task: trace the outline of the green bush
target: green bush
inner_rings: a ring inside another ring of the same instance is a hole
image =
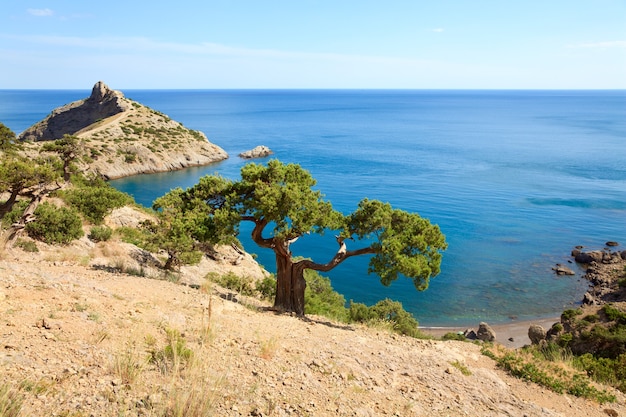
[[[390,323],[395,332],[417,338],[420,334],[418,328],[418,322],[410,313],[405,310],[400,302],[387,299],[379,301],[375,306],[368,307],[364,304],[351,302],[348,312],[349,321],[355,322],[366,323],[374,321],[382,321]]]
[[[254,295],[255,291],[252,278],[248,276],[239,276],[232,272],[225,273],[227,274],[220,275],[213,273],[208,274],[207,278],[214,282],[223,287],[237,292],[243,295],[250,296]]]
[[[351,299],[349,307],[349,318],[350,322],[366,323],[373,318],[371,314],[370,310],[368,306],[362,303],[354,303]]]
[[[107,241],[111,238],[112,234],[112,229],[106,226],[93,226],[88,237],[89,239],[95,242]]]
[[[127,194],[119,191],[108,185],[103,186],[89,187],[82,187],[73,189],[63,192],[61,196],[67,204],[75,208],[88,220],[93,224],[98,225],[102,223],[106,215],[113,209],[121,207],[133,203],[133,199]]]
[[[304,275],[307,285],[305,291],[305,311],[309,314],[322,315],[336,320],[345,322],[348,318],[348,311],[345,306],[345,298],[334,290],[329,279],[320,275],[319,273],[313,270],[306,270]]]
[[[380,301],[370,308],[371,311],[375,317],[383,320],[392,322],[394,330],[399,333],[413,337],[417,337],[419,334],[417,321],[410,313],[403,309],[402,303],[388,299]]]
[[[2,225],[5,227],[9,227],[13,224],[19,221],[29,203],[28,201],[24,200],[18,200],[13,206],[12,210],[5,215],[2,219]]]
[[[260,293],[261,297],[265,299],[270,300],[274,299],[276,294],[276,279],[274,275],[269,275],[264,278],[256,283],[256,290]]]
[[[31,240],[26,240],[19,238],[15,241],[14,247],[15,246],[21,248],[23,251],[33,253],[39,252],[39,250],[36,244],[36,243]]]
[[[80,238],[84,234],[80,217],[74,209],[63,207],[59,208],[51,204],[44,202],[38,206],[34,213],[36,217],[36,220],[27,224],[25,230],[32,238],[54,244],[69,244],[72,240]]]
[[[582,314],[582,310],[580,309],[568,309],[563,312],[561,317],[563,321],[564,320],[568,320],[572,319],[577,316]]]

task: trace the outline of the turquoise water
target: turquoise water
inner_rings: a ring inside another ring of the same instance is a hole
[[[269,146],[284,162],[297,162],[313,173],[323,194],[341,211],[352,211],[362,197],[387,201],[399,208],[417,212],[440,225],[449,243],[440,274],[423,294],[415,291],[409,280],[399,280],[384,288],[375,276],[367,276],[367,258],[351,259],[328,274],[335,288],[349,300],[371,304],[384,297],[400,300],[424,325],[469,325],[481,320],[505,323],[510,317],[531,318],[551,316],[579,302],[588,285],[579,277],[555,277],[550,268],[557,262],[566,263],[572,247],[580,244],[599,249],[607,239],[626,244],[626,91],[179,91],[130,91],[125,95],[207,134],[210,140],[224,148],[232,158],[214,165],[171,173],[137,176],[111,182],[117,187],[128,192],[145,205],[172,188],[192,186],[201,175],[216,173],[235,178],[244,162],[235,155],[260,144]],[[0,91],[0,121],[18,133],[39,120],[55,107],[87,96],[89,91]],[[336,245],[331,238],[301,238],[293,247],[294,253],[323,262],[331,258]],[[243,236],[246,250],[258,254],[261,264],[273,269],[273,252],[259,248]]]

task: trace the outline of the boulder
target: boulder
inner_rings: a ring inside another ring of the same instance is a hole
[[[585,264],[593,262],[602,262],[604,255],[602,251],[590,251],[586,252],[582,252],[578,253],[575,257],[576,262]]]
[[[546,339],[547,332],[546,331],[542,326],[535,324],[531,324],[528,330],[528,336],[531,341],[532,344],[539,344],[541,341]]]
[[[625,250],[621,252],[620,251],[620,255],[622,259],[626,260],[626,250]]]
[[[619,243],[615,241],[607,241],[605,244],[606,246],[611,247],[619,246]]]
[[[554,270],[557,275],[575,275],[574,271],[568,267],[561,264],[557,264],[556,266],[551,269]]]
[[[478,330],[476,334],[476,337],[480,340],[488,342],[493,342],[496,338],[496,334],[494,330],[486,323],[484,322],[480,322]]]
[[[240,153],[238,156],[245,159],[249,159],[260,158],[268,156],[274,153],[268,147],[261,145],[260,145],[251,150]]]

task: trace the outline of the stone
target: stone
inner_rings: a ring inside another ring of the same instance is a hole
[[[568,267],[561,264],[557,264],[556,266],[551,269],[554,270],[557,275],[575,275],[574,271]]]
[[[602,262],[604,255],[602,251],[590,251],[588,252],[581,252],[577,255],[575,257],[575,261],[579,263],[587,264],[593,262]]]
[[[528,330],[528,336],[531,341],[532,344],[539,344],[540,342],[541,341],[546,339],[547,333],[545,329],[541,326],[536,324],[531,324]]]
[[[612,247],[619,246],[619,243],[615,241],[608,241],[604,244],[607,246]]]
[[[477,338],[480,340],[488,342],[492,342],[496,340],[496,334],[494,330],[487,323],[483,322],[479,323],[479,328],[476,334]]]
[[[272,152],[268,147],[261,145],[260,145],[251,150],[243,152],[239,154],[239,157],[246,159],[262,158],[270,155],[273,154],[273,150]]]

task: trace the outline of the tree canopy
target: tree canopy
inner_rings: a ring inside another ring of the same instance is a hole
[[[197,241],[216,243],[232,242],[239,233],[240,223],[253,222],[252,240],[261,247],[273,250],[276,258],[277,288],[274,307],[281,310],[304,314],[304,291],[306,284],[302,273],[308,269],[327,272],[352,256],[371,255],[368,272],[378,275],[383,285],[389,285],[401,276],[411,278],[417,290],[425,290],[431,278],[439,273],[443,250],[447,247],[444,236],[439,228],[417,214],[391,208],[390,204],[363,198],[354,212],[346,215],[334,209],[318,190],[314,189],[316,182],[310,173],[297,164],[286,164],[272,159],[266,166],[254,163],[248,164],[241,169],[241,180],[234,181],[218,176],[205,176],[194,186],[186,190],[177,189],[155,202],[155,208],[163,212],[174,211],[185,216],[189,232]],[[333,257],[325,262],[317,262],[311,259],[293,259],[290,247],[297,239],[310,234],[323,234],[331,231],[335,233],[338,246]]]

